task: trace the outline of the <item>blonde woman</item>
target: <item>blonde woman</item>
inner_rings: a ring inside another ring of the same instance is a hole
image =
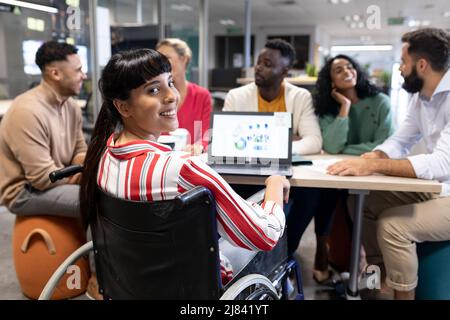
[[[186,76],[186,70],[192,58],[192,52],[188,45],[182,40],[175,38],[168,38],[159,42],[156,47],[158,51],[167,57],[171,64],[174,83],[180,94],[180,103],[177,110],[177,115],[179,123],[179,127],[189,130],[190,137],[186,151],[196,155],[202,153],[207,148],[208,140],[205,134],[209,128],[210,123],[211,103],[211,97],[208,90],[194,83],[187,81]]]

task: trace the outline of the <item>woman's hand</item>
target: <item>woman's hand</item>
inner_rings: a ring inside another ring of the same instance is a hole
[[[289,200],[290,187],[290,183],[286,177],[282,176],[274,175],[267,178],[265,182],[266,186],[266,190],[265,201],[275,201],[281,206],[283,202],[287,203]],[[280,192],[282,189],[282,193]]]
[[[184,150],[185,151],[189,153],[194,156],[201,155],[203,151],[203,145],[195,144],[193,145],[187,145]]]
[[[331,94],[332,97],[338,102],[340,106],[340,110],[338,116],[343,117],[347,117],[350,110],[351,104],[351,100],[341,93],[338,92],[336,88],[333,88]]]

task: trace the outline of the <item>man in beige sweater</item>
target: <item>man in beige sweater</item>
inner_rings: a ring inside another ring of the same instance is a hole
[[[83,163],[87,147],[83,136],[81,110],[71,97],[80,93],[83,81],[86,77],[82,70],[82,65],[75,46],[52,41],[43,44],[36,53],[36,63],[42,71],[42,80],[40,85],[16,97],[0,124],[0,203],[8,207],[10,211],[18,215],[33,215],[38,214],[74,217],[79,217],[78,185],[79,175],[64,179],[52,184],[49,179],[49,172],[71,165]]]

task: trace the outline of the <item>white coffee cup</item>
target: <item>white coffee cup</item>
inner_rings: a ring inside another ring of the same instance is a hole
[[[167,145],[171,147],[173,151],[174,149],[175,151],[176,144],[178,139],[177,138],[177,137],[170,135],[160,135],[157,141],[159,143]]]
[[[171,132],[170,131],[170,136],[174,137],[175,139],[175,145],[174,150],[177,151],[183,151],[186,147],[188,143],[189,130],[183,128],[179,128],[175,130]]]

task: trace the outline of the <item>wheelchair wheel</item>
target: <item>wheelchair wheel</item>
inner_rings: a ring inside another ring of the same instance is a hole
[[[269,288],[263,287],[259,287],[255,286],[253,287],[249,287],[247,288],[251,293],[246,296],[245,300],[279,300],[278,296],[272,292]],[[241,294],[246,295],[244,292]],[[240,299],[235,299],[238,300]]]
[[[267,277],[257,274],[252,274],[244,277],[235,282],[222,296],[220,299],[223,300],[279,300],[279,297],[275,288],[272,283]]]

